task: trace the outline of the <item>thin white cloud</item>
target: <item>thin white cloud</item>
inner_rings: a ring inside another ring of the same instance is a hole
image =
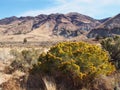
[[[117,1],[111,0],[52,0],[57,3],[58,3],[58,6],[54,6],[50,8],[48,8],[41,10],[32,10],[25,12],[18,16],[35,16],[40,14],[44,14],[59,13],[64,13],[73,12],[77,12],[88,15],[94,17],[100,16],[100,14],[102,14],[106,12],[107,12],[108,9],[104,7],[108,7],[106,6],[111,7],[113,5],[120,5],[120,0],[115,0]]]

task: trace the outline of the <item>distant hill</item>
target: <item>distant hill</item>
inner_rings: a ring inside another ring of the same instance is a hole
[[[120,35],[120,14],[117,15],[108,19],[104,22],[98,26],[94,29],[89,32],[88,37],[94,37],[99,36],[106,37],[116,35]]]
[[[102,19],[98,20],[93,18],[79,13],[73,12],[66,14],[58,14],[60,13],[52,14],[48,15],[42,14],[39,15],[34,17],[30,16],[22,17],[18,17],[12,16],[14,17],[5,18],[0,20],[0,41],[4,40],[7,41],[20,41],[26,38],[33,41],[39,41],[60,40],[64,40],[69,38],[83,39],[88,37],[89,38],[93,38],[97,36],[99,36],[106,37],[116,35],[120,35],[120,14],[116,15],[117,16]]]
[[[70,13],[66,14],[54,14],[46,15],[42,14],[35,17],[22,17],[18,18],[14,16],[9,18],[7,18],[0,20],[0,34],[4,34],[5,36],[5,34],[9,35],[22,34],[28,33],[36,29],[38,29],[44,30],[49,29],[49,33],[50,32],[54,35],[60,35],[66,37],[73,36],[71,37],[77,36],[90,30],[101,24],[98,20],[96,20],[88,16],[77,13]],[[43,27],[41,26],[45,26]],[[42,27],[42,29],[40,28]]]

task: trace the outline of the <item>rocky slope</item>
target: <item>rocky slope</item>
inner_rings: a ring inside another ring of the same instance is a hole
[[[30,33],[31,35],[32,31],[34,33],[36,32],[38,34],[44,32],[47,34],[48,31],[49,35],[53,35],[67,37],[74,37],[82,34],[86,34],[86,32],[92,29],[101,24],[102,23],[98,20],[96,20],[88,16],[83,15],[78,13],[69,13],[67,14],[54,14],[46,15],[42,14],[35,17],[21,17],[19,18],[14,16],[9,18],[7,18],[0,20],[0,34],[3,35],[13,35],[26,34]]]
[[[58,40],[62,40],[70,38],[76,38],[77,36],[77,39],[86,38],[86,36],[89,38],[93,38],[97,36],[107,37],[110,36],[116,35],[120,35],[120,14],[110,18],[100,19],[102,20],[97,20],[88,16],[77,13],[73,12],[75,13],[61,14],[59,14],[59,13],[47,15],[43,14],[33,17],[29,16],[25,17],[15,17],[15,16],[3,19],[0,20],[0,41],[4,40],[7,41],[20,41],[26,38],[33,41],[39,41]]]
[[[115,16],[106,20],[106,21],[94,29],[89,32],[88,37],[91,37],[89,38],[99,36],[103,37],[107,37],[115,35],[120,35],[120,14],[119,14]]]

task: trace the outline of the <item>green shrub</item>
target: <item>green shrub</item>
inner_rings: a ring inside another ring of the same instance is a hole
[[[72,78],[74,82],[81,82],[85,80],[85,82],[92,80],[97,76],[101,74],[107,75],[111,73],[115,70],[114,66],[109,63],[108,60],[109,57],[107,52],[103,50],[98,46],[82,42],[62,42],[64,43],[59,43],[58,45],[51,47],[49,51],[46,53],[42,53],[39,58],[39,63],[40,64],[36,65],[35,69],[39,69],[40,71],[48,74],[57,75],[59,74],[71,76],[69,77]]]
[[[110,57],[110,61],[114,63],[117,69],[120,69],[120,37],[116,36],[112,38],[108,38],[102,41],[101,44],[104,49],[109,52]]]
[[[14,58],[10,66],[11,66],[11,68],[14,72],[16,70],[27,71],[34,66],[32,65],[35,64],[36,64],[40,54],[40,51],[38,50],[33,49],[31,50],[21,50],[23,51],[12,50],[11,49],[10,54],[14,56]]]

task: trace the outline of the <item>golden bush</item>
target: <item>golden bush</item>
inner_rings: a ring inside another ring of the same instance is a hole
[[[65,74],[71,76],[73,79],[78,80],[83,80],[90,79],[90,80],[97,76],[101,74],[107,75],[111,73],[115,70],[114,66],[108,61],[109,57],[108,53],[104,50],[98,46],[90,44],[83,42],[62,42],[50,48],[50,50],[46,53],[42,53],[39,58],[39,66],[38,64],[37,68],[39,67],[40,70],[46,73],[57,74],[58,72],[62,72],[60,73]]]

